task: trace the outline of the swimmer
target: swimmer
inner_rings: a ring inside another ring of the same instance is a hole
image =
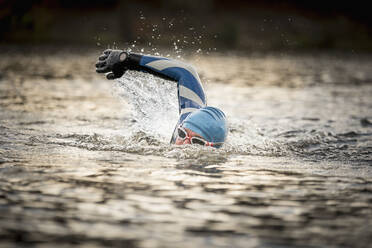
[[[106,73],[106,78],[110,80],[119,78],[128,70],[132,70],[146,72],[165,79],[177,82],[179,109],[179,120],[173,132],[170,143],[179,145],[184,144],[195,144],[220,148],[225,141],[227,134],[227,126],[225,114],[218,108],[207,106],[206,98],[199,76],[193,67],[185,63],[167,58],[155,56],[149,56],[126,52],[122,50],[118,50],[106,49],[99,58],[96,64],[96,73]]]

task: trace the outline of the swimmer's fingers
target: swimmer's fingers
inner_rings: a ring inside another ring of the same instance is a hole
[[[106,74],[106,78],[109,80],[113,80],[121,77],[124,73],[124,72],[117,74],[113,72],[110,72]]]
[[[96,72],[99,73],[105,73],[110,71],[107,64],[107,59],[111,53],[112,51],[111,49],[107,49],[99,56],[98,60],[95,65],[96,67]]]
[[[114,73],[112,72],[106,74],[106,78],[109,80],[112,80],[116,78]]]
[[[116,67],[112,69],[114,70],[113,71],[106,74],[106,78],[109,80],[111,80],[122,77],[123,75],[126,71],[125,67],[124,69],[122,68]]]
[[[107,59],[108,55],[104,54],[99,57],[99,61],[103,61],[103,60]]]
[[[106,61],[98,61],[95,66],[96,66],[96,72],[99,73],[105,73],[110,71],[110,69],[107,65]]]
[[[97,68],[96,71],[98,73],[105,73],[110,72],[110,69],[106,67],[102,68]]]
[[[107,61],[97,61],[95,65],[97,69],[98,68],[102,68],[105,67],[107,63],[105,62]]]
[[[106,49],[103,53],[103,54],[108,56],[112,51],[112,49]]]

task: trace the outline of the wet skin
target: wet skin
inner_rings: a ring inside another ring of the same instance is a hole
[[[187,128],[184,128],[187,133],[187,135],[185,139],[183,139],[179,137],[178,136],[175,143],[176,145],[191,144],[190,139],[193,137],[199,137],[203,139],[205,139],[202,136],[194,132]]]

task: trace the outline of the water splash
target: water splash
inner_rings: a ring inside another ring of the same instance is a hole
[[[124,76],[117,81],[114,87],[119,97],[129,102],[132,108],[132,116],[134,124],[132,132],[142,131],[153,135],[163,140],[169,140],[171,134],[178,119],[178,109],[176,83],[156,78],[150,74],[147,74],[139,72],[127,72]]]
[[[229,127],[230,131],[226,142],[223,148],[217,150],[213,148],[189,146],[175,146],[168,143],[178,118],[178,105],[176,91],[176,83],[157,78],[149,74],[140,72],[127,72],[124,76],[117,81],[114,87],[115,91],[119,98],[129,103],[131,107],[131,114],[132,122],[126,133],[126,137],[120,139],[121,146],[121,150],[143,154],[154,154],[181,159],[193,159],[213,161],[217,159],[221,161],[231,154],[258,155],[284,155],[286,152],[282,145],[263,135],[258,128],[244,120],[236,119],[229,120]],[[215,157],[212,160],[210,156]]]

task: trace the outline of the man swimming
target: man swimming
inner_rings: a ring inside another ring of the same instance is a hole
[[[129,53],[122,50],[116,50],[106,49],[99,58],[96,64],[96,73],[106,73],[107,79],[112,80],[120,77],[128,70],[142,71],[169,80],[177,82],[177,85],[180,117],[172,136],[171,143],[179,145],[184,144],[196,144],[220,148],[225,141],[227,134],[226,117],[220,109],[207,106],[206,98],[199,76],[193,67],[182,62],[162,57],[142,55],[133,53]]]

